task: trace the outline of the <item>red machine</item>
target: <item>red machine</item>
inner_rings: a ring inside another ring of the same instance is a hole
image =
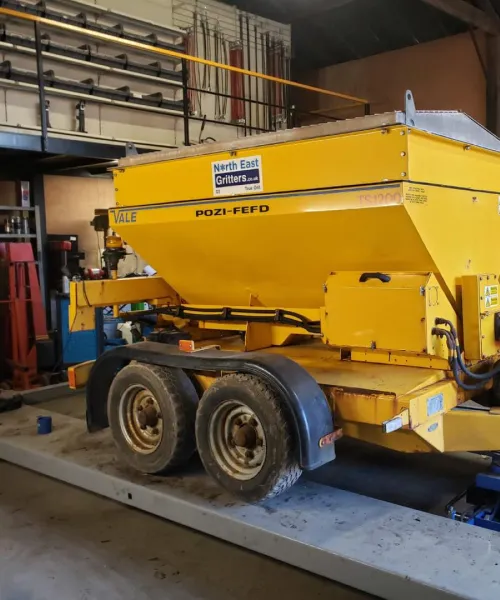
[[[31,243],[0,243],[0,332],[2,336],[2,353],[7,377],[11,380],[13,389],[23,390],[38,386],[36,343],[48,339],[45,313]]]

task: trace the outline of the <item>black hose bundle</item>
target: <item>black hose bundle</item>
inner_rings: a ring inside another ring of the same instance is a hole
[[[433,335],[446,339],[447,345],[450,355],[448,360],[456,382],[461,388],[467,391],[477,391],[483,389],[486,383],[500,374],[500,365],[485,373],[476,373],[470,370],[466,365],[463,358],[457,331],[453,324],[448,319],[437,318],[435,322],[436,326],[432,331]],[[476,381],[478,383],[467,384],[462,381],[460,375],[460,371],[468,377]],[[437,327],[440,325],[444,325],[448,327],[450,331]]]

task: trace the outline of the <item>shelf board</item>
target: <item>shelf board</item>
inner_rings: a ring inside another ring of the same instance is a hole
[[[0,239],[14,239],[29,238],[33,239],[37,237],[36,234],[12,234],[0,233]]]
[[[26,207],[12,206],[8,206],[0,205],[0,211],[35,211],[34,207]]]

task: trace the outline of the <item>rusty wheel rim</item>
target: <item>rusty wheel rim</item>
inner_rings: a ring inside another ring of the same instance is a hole
[[[160,406],[153,393],[144,386],[138,384],[129,387],[121,396],[119,404],[119,423],[122,434],[127,443],[133,451],[142,454],[151,454],[157,449],[161,442],[163,435],[163,417]]]
[[[262,469],[267,455],[266,436],[262,425],[256,414],[247,405],[235,400],[230,400],[222,403],[218,406],[210,418],[209,425],[209,438],[210,448],[214,458],[221,469],[233,478],[243,481],[253,479]]]

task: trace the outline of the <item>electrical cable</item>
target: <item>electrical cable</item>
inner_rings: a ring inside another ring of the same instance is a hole
[[[92,306],[89,301],[86,290],[85,279],[82,279],[82,286],[84,297],[86,301],[88,307],[91,308]]]
[[[99,233],[96,229],[97,244],[98,250],[98,255],[99,267],[101,270],[103,266],[102,263],[102,257],[99,238]]]
[[[68,348],[69,344],[71,340],[72,331],[76,322],[78,315],[78,311],[75,311],[75,315],[70,326],[68,331],[68,335],[63,347],[62,347],[60,356],[58,360],[55,364],[51,372],[53,374],[58,371],[60,367],[64,365],[64,356]],[[76,290],[76,300],[78,306],[78,287]],[[88,303],[88,297],[87,299]]]
[[[205,137],[207,138],[202,138],[205,127],[206,127],[207,117],[208,116],[204,115],[201,126],[198,140],[198,144],[202,144],[208,142],[214,142],[218,141],[214,138],[210,136]]]

